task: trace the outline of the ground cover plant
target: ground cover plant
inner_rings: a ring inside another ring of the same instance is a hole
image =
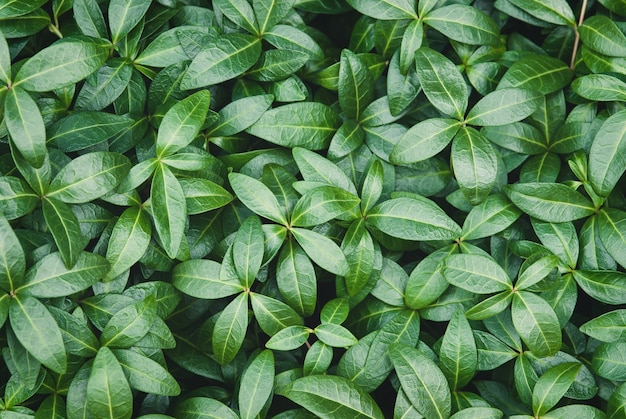
[[[1,0],[0,9],[0,418],[360,418],[626,418],[626,181],[626,2],[622,0],[23,0]]]

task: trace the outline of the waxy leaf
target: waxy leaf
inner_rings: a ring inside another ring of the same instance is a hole
[[[80,35],[75,35],[70,37],[66,37],[40,51],[25,62],[15,77],[14,86],[19,85],[22,89],[40,92],[49,91],[75,83],[85,78],[99,68],[108,57],[110,45],[107,41]]]
[[[258,33],[257,25],[252,6],[247,1],[233,0],[214,0],[214,7],[216,8],[232,21],[239,26],[251,33],[256,34]]]
[[[386,0],[382,1],[372,0],[347,0],[348,4],[361,13],[374,18],[384,20],[409,19],[416,19],[417,17],[415,6],[415,2],[410,0]]]
[[[94,360],[88,380],[87,384],[86,399],[89,414],[98,417],[113,419],[116,418],[122,419],[131,418],[133,406],[131,389],[121,366],[116,357],[108,347],[101,347]]]
[[[127,377],[129,385],[134,389],[147,393],[156,394],[166,396],[176,396],[180,394],[180,387],[173,376],[162,366],[153,360],[135,351],[122,349],[115,349],[111,351],[115,356]]]
[[[259,33],[262,34],[282,20],[291,10],[294,0],[286,0],[282,1],[272,0],[258,0],[253,3],[253,9],[259,29]]]
[[[533,0],[507,0],[527,13],[541,20],[558,25],[577,25],[573,11],[565,0],[549,0],[545,1]]]
[[[233,281],[220,278],[221,265],[215,261],[200,259],[193,259],[176,265],[172,273],[172,284],[178,289],[186,294],[197,298],[206,299],[216,299],[225,297],[242,292],[244,288],[237,279]]]
[[[308,227],[322,224],[349,211],[355,207],[360,203],[360,199],[356,196],[336,186],[324,185],[307,191],[297,202],[292,212],[291,221],[291,226]]]
[[[67,357],[61,333],[57,324],[43,303],[34,297],[26,296],[16,296],[11,301],[9,308],[9,317],[12,330],[22,346],[43,365],[55,372],[61,374],[66,371],[67,363]]]
[[[469,124],[483,126],[497,126],[504,125],[519,121],[531,115],[540,105],[543,94],[530,90],[519,88],[502,88],[486,95],[475,104],[468,114],[465,122]]]
[[[22,247],[12,227],[4,217],[0,215],[0,236],[3,238],[0,241],[0,289],[6,292],[12,292],[23,282],[26,265],[25,255]]]
[[[37,168],[41,167],[44,163],[46,155],[46,136],[44,122],[39,109],[36,103],[32,98],[29,93],[22,89],[15,86],[8,91],[4,105],[4,119],[13,144],[28,163]]]
[[[129,348],[136,343],[147,334],[155,320],[156,316],[156,306],[155,297],[151,295],[144,300],[138,301],[114,313],[110,320],[107,323],[100,337],[100,343],[104,346],[112,348]]]
[[[318,265],[322,268],[334,274],[341,276],[345,276],[349,270],[349,266],[345,257],[339,246],[334,243],[331,239],[317,232],[300,228],[293,228],[291,231],[295,239],[309,257]]]
[[[71,152],[81,150],[95,145],[114,137],[118,133],[132,124],[133,120],[126,116],[111,114],[104,112],[83,111],[74,113],[60,119],[48,128],[47,142],[53,145],[64,152]]]
[[[276,299],[257,293],[250,293],[250,299],[255,318],[261,328],[267,335],[272,336],[289,326],[302,325],[303,321],[299,314],[286,304]]]
[[[416,124],[405,133],[394,146],[390,154],[389,159],[393,164],[404,164],[413,163],[431,158],[439,153],[447,147],[458,131],[460,127],[459,121],[452,119],[429,118]]]
[[[212,346],[216,361],[222,365],[228,364],[236,356],[240,349],[244,339],[248,325],[248,293],[240,293],[233,301],[232,300],[220,314],[214,326],[212,336]]]
[[[151,0],[111,0],[108,10],[109,25],[111,32],[111,37],[113,44],[117,43],[135,27],[141,20],[151,4]]]
[[[504,191],[514,204],[527,214],[540,220],[557,223],[572,221],[592,215],[595,211],[594,205],[580,193],[565,185],[558,183],[517,183],[505,187]]]
[[[228,175],[228,178],[237,198],[252,211],[261,216],[287,226],[287,218],[285,209],[279,204],[277,199],[270,189],[261,182],[247,175],[233,172]]]
[[[276,392],[293,401],[321,418],[326,419],[341,417],[360,418],[385,418],[382,412],[371,396],[349,380],[342,377],[330,375],[314,375],[300,378]]]
[[[528,54],[517,61],[509,68],[500,81],[498,85],[498,89],[509,88],[518,88],[538,92],[542,94],[546,94],[554,92],[564,87],[572,78],[572,72],[566,64],[560,60],[543,55],[533,54]],[[531,2],[535,4],[541,4],[536,0],[514,0],[517,1]],[[556,0],[560,2],[565,0]]]
[[[567,391],[575,379],[583,364],[576,362],[571,363],[563,363],[553,367],[544,372],[538,380],[533,390],[532,400],[533,412],[536,416],[542,416],[558,403],[561,398]]]
[[[626,83],[615,77],[604,74],[590,74],[578,78],[572,81],[572,90],[577,94],[587,99],[595,101],[626,101]]]
[[[258,354],[252,361],[243,374],[241,378],[241,383],[239,391],[239,406],[242,418],[250,419],[257,417],[272,394],[273,387],[267,383],[273,383],[275,374],[274,363],[274,356],[272,351],[266,349]]]
[[[275,144],[288,148],[301,147],[311,150],[318,150],[327,147],[333,135],[340,124],[339,115],[331,108],[321,103],[313,102],[302,102],[284,105],[267,111],[250,127],[246,131],[251,134]]]
[[[626,310],[622,309],[614,310],[594,318],[580,326],[580,331],[602,342],[613,342],[621,340],[626,336]]]
[[[344,48],[341,55],[338,86],[339,103],[345,115],[352,119],[359,120],[363,111],[370,103],[374,98],[372,86],[374,81],[369,69],[365,63],[357,55]]]
[[[446,377],[449,383],[451,388],[456,390],[461,388],[468,384],[476,372],[478,363],[476,343],[469,323],[462,311],[457,311],[450,321],[443,337],[439,353],[439,362],[443,373]]]
[[[265,238],[261,226],[259,218],[255,216],[251,216],[244,221],[237,232],[233,244],[233,257],[235,268],[239,277],[246,288],[250,288],[257,275],[263,260]]]
[[[549,356],[554,354],[560,349],[562,337],[561,330],[558,320],[554,311],[546,301],[540,297],[527,291],[514,292],[511,312],[513,321],[515,328],[524,342],[535,356]]]
[[[505,229],[518,219],[522,212],[514,206],[506,197],[501,194],[494,194],[488,196],[480,205],[473,207],[466,218],[462,228],[462,237],[467,240],[476,239],[491,236]]]
[[[162,164],[157,166],[153,179],[150,191],[153,219],[156,231],[162,245],[167,254],[171,258],[175,258],[178,252],[183,237],[187,214],[184,193],[180,184],[169,168],[166,165]]]
[[[512,289],[511,280],[502,267],[495,262],[492,258],[484,255],[476,254],[453,254],[446,257],[443,268],[443,275],[447,281],[456,286],[478,294],[488,294],[503,291],[507,291]]]
[[[402,198],[389,199],[374,207],[369,213],[366,219],[366,223],[391,236],[407,240],[423,241],[428,240],[453,240],[461,235],[461,228],[451,219],[431,200],[424,198]]]
[[[271,337],[266,343],[266,347],[273,350],[288,351],[299,348],[301,346],[306,342],[312,330],[302,325],[293,325],[283,329]]]
[[[231,102],[219,111],[219,120],[216,125],[212,126],[208,134],[211,136],[228,136],[236,134],[246,129],[257,121],[270,106],[273,100],[273,95],[256,95],[239,99]]]
[[[588,17],[578,29],[582,42],[588,47],[602,54],[610,56],[621,57],[626,56],[626,37],[613,20],[607,16],[598,14],[598,15]]]
[[[597,271],[575,270],[573,276],[579,287],[596,300],[608,304],[617,305],[626,303],[626,298],[624,295],[626,288],[626,274],[622,272],[612,271]]]
[[[299,244],[289,240],[283,246],[279,254],[276,269],[276,279],[279,291],[286,303],[302,316],[309,316],[314,312],[317,299],[317,281],[315,271],[312,262]]]
[[[624,233],[624,228],[626,225],[626,213],[617,209],[608,208],[600,210],[598,220],[598,230],[600,239],[606,250],[622,267],[626,267],[626,256],[623,251],[626,241],[626,237]]]
[[[626,121],[626,111],[620,111],[609,117],[602,125],[598,131],[591,146],[589,153],[589,179],[595,191],[602,196],[608,196],[615,186],[626,169],[624,163],[626,160],[626,128],[624,128]]]
[[[498,45],[500,41],[499,29],[496,23],[488,16],[476,7],[472,7],[468,5],[454,4],[437,8],[423,17],[425,23],[443,34],[449,38],[456,41],[472,45]]]
[[[5,38],[1,33],[0,35],[0,79],[3,83],[8,84],[11,79],[11,59],[10,54],[9,47]]]
[[[211,418],[220,419],[239,419],[239,416],[227,406],[220,401],[205,397],[190,397],[176,404],[172,414],[177,415],[174,417],[183,417],[191,419]]]
[[[594,352],[591,366],[596,373],[602,377],[610,380],[623,381],[626,376],[626,359],[625,355],[626,346],[625,342],[602,343]]]
[[[144,254],[149,245],[151,237],[151,226],[149,218],[146,212],[140,208],[132,207],[125,210],[115,224],[108,244],[106,255],[107,260],[110,264],[110,269],[103,280],[112,280],[134,265]]]
[[[324,343],[333,347],[341,347],[346,348],[357,343],[358,341],[354,335],[347,329],[341,325],[330,323],[322,323],[314,329],[316,336]]]
[[[86,244],[86,239],[82,234],[78,220],[68,205],[62,202],[52,198],[45,198],[42,202],[42,209],[46,224],[51,232],[65,266],[70,269],[75,265],[80,255]]]

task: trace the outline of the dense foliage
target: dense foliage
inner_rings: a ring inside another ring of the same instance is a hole
[[[0,5],[0,327],[0,418],[345,418],[626,418],[626,0],[1,0]]]

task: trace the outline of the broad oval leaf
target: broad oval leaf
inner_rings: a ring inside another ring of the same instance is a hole
[[[193,259],[177,264],[174,268],[172,275],[172,284],[179,290],[186,294],[196,298],[207,299],[217,299],[243,292],[244,288],[239,281],[228,281],[220,278],[221,265],[217,262],[203,259]]]
[[[144,300],[137,301],[114,313],[104,328],[100,337],[100,341],[103,346],[114,348],[130,348],[147,334],[156,318],[156,304],[154,295],[150,295]]]
[[[605,313],[588,321],[580,326],[580,331],[602,342],[614,342],[622,340],[626,335],[626,309],[620,309]]]
[[[583,290],[595,300],[612,305],[626,304],[626,273],[606,270],[600,271],[574,270],[573,276],[580,288]]]
[[[460,127],[459,121],[453,119],[429,118],[416,124],[405,133],[394,146],[389,157],[390,162],[394,164],[407,164],[425,160],[436,155],[446,148],[458,131]]]
[[[469,323],[462,311],[457,311],[448,324],[446,331],[443,336],[439,353],[439,361],[442,372],[449,382],[451,389],[457,390],[468,384],[476,372],[478,363],[476,343]]]
[[[136,390],[152,394],[156,394],[164,396],[176,396],[180,394],[180,387],[173,376],[161,365],[157,362],[135,351],[122,349],[114,349],[112,351],[127,377],[130,387]]]
[[[573,73],[565,63],[558,59],[544,55],[534,54],[531,53],[523,56],[510,67],[499,82],[497,89],[510,88],[518,88],[538,92],[542,94],[548,94],[561,89],[569,83],[573,75]]]
[[[231,102],[222,108],[218,113],[219,117],[218,122],[209,129],[208,135],[216,137],[221,136],[228,136],[236,134],[246,129],[251,125],[255,123],[271,105],[274,99],[272,95],[253,95],[255,96],[245,97]]]
[[[314,329],[315,334],[319,340],[328,345],[334,347],[346,348],[357,343],[358,341],[354,335],[347,329],[339,324],[327,323],[322,323]]]
[[[500,42],[500,35],[498,25],[487,15],[479,9],[468,5],[456,4],[452,4],[447,6],[436,8],[423,17],[424,22],[449,38],[456,41],[472,45],[498,45]]]
[[[600,376],[609,380],[624,381],[626,376],[626,342],[616,341],[618,342],[604,343],[597,348],[594,352],[592,362],[593,370]]]
[[[266,347],[273,350],[288,351],[299,348],[301,346],[306,342],[311,332],[310,329],[302,325],[292,325],[294,326],[289,326],[281,330],[271,337],[266,343]]]
[[[575,79],[571,85],[573,91],[580,96],[593,101],[626,101],[626,84],[616,77],[606,74],[589,74]]]
[[[67,357],[60,329],[52,316],[42,302],[32,296],[16,296],[11,301],[9,308],[9,318],[12,330],[23,347],[44,366],[57,373],[61,374],[66,371],[67,363]]]
[[[86,245],[86,237],[82,235],[79,222],[72,210],[67,204],[52,198],[45,198],[42,202],[42,208],[45,221],[53,237],[65,266],[69,269],[75,265],[82,251]]]
[[[236,413],[220,401],[205,397],[190,397],[176,404],[172,414],[179,418],[198,419],[206,418],[225,419],[240,419]]]
[[[275,374],[274,360],[274,356],[271,350],[265,350],[262,351],[255,357],[242,374],[238,397],[239,407],[242,419],[251,419],[257,417],[272,394],[273,387],[267,383],[273,383]]]
[[[133,406],[133,399],[131,389],[121,366],[116,357],[108,347],[101,347],[94,360],[86,387],[86,400],[90,414],[97,417],[113,419],[130,419],[132,414]]]
[[[522,339],[532,353],[540,357],[553,355],[560,349],[562,341],[562,334],[558,319],[554,311],[546,301],[540,297],[532,293],[525,291],[519,291],[514,294],[511,313],[514,326]]]
[[[564,184],[556,183],[531,182],[533,183],[519,183],[508,185],[504,188],[505,192],[514,204],[527,214],[540,220],[557,223],[572,221],[592,215],[595,211],[594,205],[585,196]]]
[[[74,159],[59,172],[51,182],[47,195],[64,202],[73,204],[89,202],[106,194],[112,190],[128,175],[131,165],[129,159],[122,154],[104,151],[97,151],[83,155]]]
[[[280,205],[276,197],[270,189],[260,181],[244,174],[232,172],[228,176],[230,184],[237,198],[247,207],[255,213],[263,217],[287,226],[287,215],[284,207]]]
[[[517,122],[531,115],[539,106],[544,95],[535,91],[522,88],[510,87],[512,88],[503,88],[489,93],[479,100],[472,108],[469,112],[465,121],[468,124],[483,126],[499,126]]]
[[[512,3],[527,13],[541,20],[558,25],[564,25],[575,26],[576,24],[575,15],[566,0],[508,0]]]
[[[456,286],[478,294],[487,294],[512,290],[512,285],[511,280],[502,267],[495,262],[491,257],[479,254],[453,254],[446,257],[444,261],[443,274],[447,281]]]
[[[624,110],[612,115],[604,122],[598,131],[592,143],[589,153],[589,180],[595,191],[602,196],[608,196],[615,186],[623,174],[626,169],[624,162],[626,159],[626,111]]]
[[[622,267],[626,267],[626,255],[623,251],[626,240],[624,233],[624,226],[626,226],[626,212],[617,209],[609,208],[605,208],[600,211],[598,219],[598,231],[600,239],[606,250]]]
[[[532,400],[533,413],[537,416],[542,416],[555,406],[567,391],[575,379],[582,366],[580,362],[575,362],[567,363],[567,362],[555,366],[544,372],[539,378],[534,386]]]
[[[44,123],[40,110],[36,103],[28,92],[19,87],[14,86],[8,92],[4,101],[4,120],[6,124],[6,128],[11,137],[12,142],[20,153],[29,164],[36,168],[42,167],[46,156],[46,135]]]
[[[104,278],[105,281],[114,279],[130,268],[141,259],[148,247],[150,242],[152,229],[148,215],[145,211],[137,207],[132,207],[125,210],[116,222],[111,233],[106,253],[106,257],[110,264],[110,269]]]
[[[407,240],[421,241],[432,240],[453,240],[461,236],[461,229],[445,212],[432,201],[426,198],[408,198],[402,197],[388,200],[374,207],[367,216],[366,223],[391,236]]]
[[[302,406],[322,419],[328,419],[341,417],[383,419],[384,415],[372,397],[348,379],[342,377],[330,375],[313,375],[299,378],[277,392],[279,394]]]
[[[338,187],[329,185],[323,185],[307,191],[297,202],[292,212],[291,219],[291,226],[308,227],[322,224],[335,218],[349,211],[355,207],[360,203],[360,199],[356,196]]]
[[[287,327],[291,326],[302,325],[303,321],[299,314],[289,306],[281,301],[258,293],[250,293],[250,299],[255,318],[261,328],[267,335],[272,336]]]
[[[579,26],[578,30],[580,34],[581,41],[588,47],[604,55],[619,57],[626,57],[626,36],[612,19],[604,15],[599,14],[588,18]]]
[[[331,139],[340,124],[339,115],[330,107],[318,102],[300,102],[280,106],[267,111],[251,126],[245,131],[269,142],[288,148],[301,147],[311,150],[317,150],[325,148],[329,145]]]
[[[291,231],[297,242],[311,259],[322,268],[336,275],[345,276],[349,270],[349,266],[345,256],[339,246],[329,238],[321,234],[314,231],[301,228],[293,228]]]
[[[25,90],[41,92],[54,90],[80,81],[98,69],[108,58],[111,46],[109,42],[104,40],[80,35],[66,37],[40,51],[25,62],[15,77],[14,86],[18,85]]]
[[[521,211],[516,207],[502,194],[494,194],[488,196],[481,204],[472,208],[465,220],[462,229],[462,239],[469,240],[491,236],[505,229],[515,222],[521,214]]]
[[[116,44],[134,28],[141,20],[146,13],[152,2],[151,0],[113,0],[109,3],[108,12],[109,25],[111,32],[111,37],[113,44]]]
[[[64,152],[71,152],[85,149],[105,141],[113,137],[121,131],[131,126],[133,120],[127,116],[123,115],[117,115],[104,112],[87,111],[73,113],[60,119],[48,128],[48,136],[47,141]]]
[[[232,361],[239,351],[243,342],[248,326],[248,304],[249,294],[243,292],[227,305],[225,309],[218,316],[213,329],[211,342],[216,361],[222,365],[226,365]]]

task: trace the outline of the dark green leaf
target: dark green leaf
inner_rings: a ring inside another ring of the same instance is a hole
[[[288,351],[299,348],[301,346],[306,342],[312,330],[302,325],[292,325],[294,326],[289,326],[283,329],[271,337],[266,343],[266,347],[273,350]]]
[[[172,284],[181,291],[196,298],[209,299],[216,299],[225,297],[236,294],[244,290],[244,288],[238,280],[231,281],[220,278],[221,265],[215,261],[199,259],[196,259],[177,264],[172,273]]]
[[[191,397],[176,404],[173,413],[176,417],[192,419],[210,418],[219,419],[239,419],[239,416],[227,406],[220,401],[205,397]]]
[[[516,88],[525,89],[538,92],[544,94],[552,93],[562,88],[569,83],[572,77],[572,72],[567,65],[560,60],[543,55],[535,54],[527,54],[517,61],[509,68],[500,81],[498,85],[498,89],[507,88]],[[530,2],[536,4],[541,4],[536,0],[514,0],[517,1]],[[565,0],[556,0],[560,2]]]
[[[536,0],[507,0],[524,11],[541,20],[558,25],[577,25],[573,11],[565,0],[547,0],[542,1]]]
[[[598,229],[600,238],[602,243],[608,252],[622,267],[626,267],[626,255],[623,251],[626,242],[626,238],[624,234],[626,222],[626,213],[617,209],[608,208],[600,210],[598,220]]]
[[[179,41],[179,31],[185,30],[182,28],[173,28],[160,34],[148,45],[147,45],[134,61],[137,64],[154,67],[166,67],[190,59]],[[206,34],[206,31],[201,32]]]
[[[457,311],[450,321],[443,336],[439,353],[439,361],[442,371],[449,383],[451,389],[457,390],[468,384],[476,372],[478,363],[476,343],[469,323],[462,311]]]
[[[625,356],[626,352],[626,343],[618,341],[617,342],[605,343],[599,346],[594,352],[592,362],[592,366],[595,372],[602,377],[611,380],[620,381],[624,381],[626,376],[626,360]]]
[[[546,301],[537,295],[524,291],[514,293],[512,305],[512,317],[515,328],[524,342],[529,348],[531,352],[537,356],[549,356],[555,354],[561,346],[561,329],[558,320],[554,311]]]
[[[112,352],[122,368],[128,380],[130,387],[134,389],[142,392],[167,396],[176,396],[180,394],[180,388],[174,377],[162,366],[153,360],[135,351],[122,349],[114,349]]]
[[[134,28],[140,21],[146,13],[151,3],[151,0],[112,0],[109,5],[108,10],[109,25],[111,32],[111,37],[113,44],[116,44]]]
[[[580,331],[602,342],[613,342],[623,340],[623,337],[626,336],[626,309],[619,309],[603,314],[588,321],[580,326]]]
[[[542,416],[558,403],[561,398],[567,391],[576,378],[577,374],[583,365],[577,362],[571,363],[563,363],[553,367],[544,372],[537,381],[533,390],[532,402],[533,412],[536,416]]]
[[[278,1],[276,0],[258,0],[253,2],[253,9],[259,29],[258,33],[263,34],[283,19],[288,14],[292,7],[294,2],[293,0]]]
[[[407,282],[405,290],[405,302],[407,306],[413,309],[419,309],[429,305],[437,299],[448,288],[449,284],[442,274],[442,266],[441,261],[451,252],[457,249],[449,247],[432,253],[420,261],[411,273]]]
[[[460,127],[459,121],[452,119],[429,118],[416,124],[405,133],[394,146],[389,157],[390,161],[394,164],[403,164],[412,163],[425,160],[438,154],[447,146],[458,131]]]
[[[603,196],[608,196],[626,169],[622,163],[626,158],[626,128],[624,128],[626,121],[626,111],[620,111],[609,117],[602,125],[598,131],[591,146],[589,153],[589,180],[597,193]]]
[[[466,123],[481,126],[497,126],[504,125],[520,121],[535,112],[541,102],[543,94],[532,90],[521,88],[509,87],[511,88],[501,88],[488,94],[478,101],[469,112],[465,121]]]
[[[585,292],[596,300],[608,304],[617,305],[626,303],[626,298],[625,294],[626,288],[626,274],[622,272],[612,271],[597,271],[576,270],[572,273],[576,282]]]
[[[417,17],[415,6],[415,2],[410,0],[386,0],[382,1],[372,0],[347,0],[348,4],[361,13],[374,18],[384,20],[409,19],[416,19]]]
[[[370,71],[366,64],[357,55],[344,48],[341,55],[339,74],[338,87],[339,103],[345,115],[352,119],[359,120],[363,111],[374,98],[373,85],[374,80]]]
[[[161,244],[169,257],[172,258],[176,257],[183,237],[187,214],[184,193],[180,184],[169,168],[163,164],[157,166],[153,179],[150,191],[151,202],[154,225]]]
[[[69,152],[81,150],[101,143],[113,137],[132,124],[133,120],[126,116],[111,114],[104,112],[94,112],[85,111],[74,113],[60,119],[48,128],[48,136],[47,141],[64,152]]]
[[[607,16],[598,14],[598,15],[588,17],[578,29],[581,40],[586,46],[602,54],[617,57],[622,57],[626,56],[626,36],[612,19]]]
[[[291,240],[283,245],[279,254],[276,269],[276,279],[279,291],[284,300],[297,312],[301,315],[305,316],[309,316],[314,312],[317,299],[317,283],[315,271],[310,259],[298,244]]]
[[[350,269],[344,254],[339,247],[330,239],[317,232],[300,228],[293,228],[291,231],[295,239],[305,252],[317,265],[331,273],[341,276],[345,276]]]
[[[101,347],[94,360],[87,384],[86,398],[88,414],[97,417],[113,419],[131,418],[133,407],[133,400],[131,390],[122,368],[112,351],[107,347]]]
[[[75,265],[80,255],[86,244],[85,238],[81,232],[78,220],[68,205],[62,202],[52,198],[44,198],[42,204],[43,214],[47,225],[51,232],[65,266],[69,269]]]
[[[23,249],[13,229],[6,219],[0,213],[0,237],[3,237],[0,241],[0,289],[6,292],[12,292],[21,285],[24,279],[24,275],[26,266],[26,261]]]
[[[76,99],[75,104],[76,109],[84,110],[97,111],[101,110],[113,103],[123,92],[129,83],[133,72],[133,67],[123,59],[119,58],[109,60],[93,74],[90,76],[88,81],[84,83]]]
[[[213,136],[228,136],[236,134],[246,129],[256,122],[271,105],[273,100],[273,95],[256,95],[233,101],[222,108],[219,112],[219,122],[210,128],[208,135]]]
[[[259,218],[255,216],[251,216],[245,220],[237,231],[233,244],[233,258],[236,271],[243,284],[246,288],[250,288],[257,275],[263,260],[264,241],[265,239]]]
[[[425,23],[442,33],[449,38],[456,41],[472,45],[498,45],[500,41],[499,29],[496,23],[487,15],[477,8],[468,5],[456,4],[446,6],[437,8],[423,17]]]
[[[12,142],[29,164],[37,168],[43,165],[46,155],[46,136],[44,122],[42,118],[41,113],[36,103],[26,91],[18,87],[14,87],[8,91],[4,105],[4,120],[6,124],[6,128],[11,136]]]
[[[114,313],[110,320],[107,323],[100,337],[100,341],[103,346],[114,348],[129,348],[146,335],[156,318],[156,305],[154,296],[151,295],[144,300],[138,301]]]
[[[474,254],[453,254],[446,257],[443,269],[443,275],[447,281],[456,286],[478,294],[488,294],[503,291],[508,291],[512,289],[511,280],[502,267],[495,262],[492,258],[484,255]]]
[[[228,176],[228,178],[237,198],[252,211],[261,216],[287,226],[287,217],[285,208],[280,205],[276,197],[268,187],[258,180],[246,175],[232,172]]]
[[[626,101],[626,83],[615,77],[605,74],[589,74],[575,79],[572,83],[572,90],[577,94],[587,99],[595,101]]]
[[[463,239],[468,240],[476,239],[491,236],[505,229],[518,219],[521,213],[506,197],[500,194],[489,195],[480,205],[474,207],[467,216],[463,225],[462,231]]]
[[[134,265],[144,254],[149,244],[151,236],[151,226],[149,218],[146,212],[136,207],[132,207],[125,210],[115,224],[109,240],[106,256],[109,262],[111,267],[104,280],[112,280]]]
[[[220,314],[214,326],[211,342],[216,361],[222,365],[227,364],[232,361],[239,351],[244,339],[248,325],[248,293],[240,293],[233,301],[232,300]]]
[[[272,394],[273,386],[267,384],[274,382],[275,369],[274,368],[274,356],[272,352],[266,349],[258,354],[252,361],[243,374],[241,378],[241,383],[239,391],[239,406],[242,418],[248,419],[257,417]]]
[[[517,183],[505,186],[505,191],[510,200],[524,212],[540,220],[557,223],[571,221],[589,216],[595,212],[594,205],[580,193],[565,185],[558,183]]]

